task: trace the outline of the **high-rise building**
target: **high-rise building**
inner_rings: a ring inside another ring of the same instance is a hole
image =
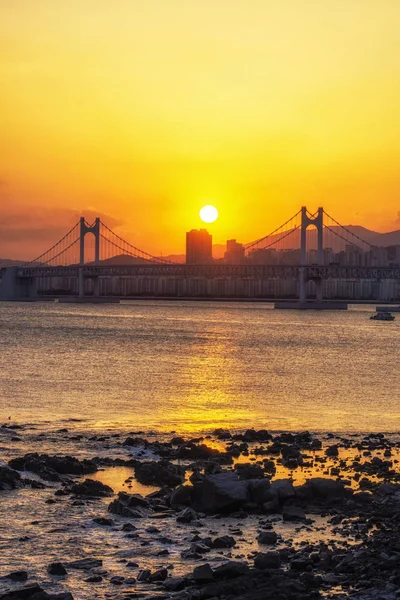
[[[227,240],[226,247],[226,251],[224,257],[224,262],[227,264],[241,264],[245,262],[245,250],[243,244],[238,243],[235,239],[230,239],[232,240]]]
[[[204,229],[192,230],[186,233],[186,264],[209,264],[213,262],[212,253],[212,235],[208,233],[208,231]]]

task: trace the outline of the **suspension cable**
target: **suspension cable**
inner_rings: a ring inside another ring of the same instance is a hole
[[[104,239],[107,242],[120,250],[126,254],[127,254],[136,258],[147,261],[147,262],[151,262],[150,259],[144,257],[129,251],[110,240],[107,237],[100,233],[100,237]],[[144,254],[148,254],[144,252],[138,249],[137,249],[140,253]],[[152,255],[147,255],[150,256]],[[153,258],[155,257],[150,257]]]
[[[245,249],[248,250],[257,244],[272,236],[273,235],[288,224],[288,223],[294,219],[301,213],[301,209],[283,224],[273,231],[267,235],[253,242],[251,242],[247,244],[245,244]]]
[[[300,225],[297,226],[293,228],[280,238],[277,240],[262,248],[258,249],[255,250],[258,251],[263,251],[267,249],[286,238],[300,228]]]
[[[125,240],[117,234],[101,221],[102,226],[111,233],[117,238],[121,241],[128,246],[132,248],[137,252],[141,253],[147,256],[152,259],[154,259],[157,261],[162,262],[168,264],[176,264],[171,261],[157,257],[154,256],[134,246]],[[101,234],[100,234],[102,237],[111,243],[113,243],[113,242]],[[115,246],[124,251],[126,251],[125,250],[116,244],[114,244]]]
[[[324,225],[324,227],[328,229],[335,235],[344,240],[344,241],[353,245],[360,250],[364,252],[364,251],[361,247],[354,243],[350,242],[349,241],[349,240],[337,232],[327,225]]]
[[[79,223],[79,221],[77,224],[56,243],[54,245],[39,256],[33,260],[25,264],[24,266],[28,266],[33,263],[38,261],[47,254],[53,250],[57,246],[62,242],[78,227]],[[46,265],[48,261],[44,263]],[[48,259],[51,260],[53,259]]]
[[[324,210],[325,215],[329,218],[337,225],[342,228],[361,242],[371,248],[372,246],[370,243],[364,240],[360,237],[354,233],[349,230],[349,229],[342,225],[332,217]]]
[[[46,262],[43,264],[47,264],[50,262],[54,260],[67,251],[79,241],[79,238],[78,238],[71,243],[71,244],[54,256],[52,257]],[[30,264],[29,262],[28,264]]]

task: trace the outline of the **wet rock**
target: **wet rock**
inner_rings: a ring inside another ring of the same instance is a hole
[[[207,562],[205,564],[197,566],[194,570],[191,576],[197,583],[206,583],[214,580],[214,575],[213,571],[211,567]]]
[[[115,522],[111,519],[110,519],[103,517],[95,517],[92,521],[99,525],[104,526],[114,526],[115,524]]]
[[[239,479],[242,480],[255,480],[264,478],[264,470],[260,465],[248,463],[237,463],[235,466],[235,470],[237,471]]]
[[[80,559],[72,562],[67,565],[70,568],[82,570],[90,570],[96,568],[101,567],[103,563],[101,559],[91,558],[83,558],[85,559]]]
[[[248,486],[249,498],[251,502],[255,502],[257,504],[263,504],[271,499],[271,492],[270,490],[271,484],[269,480],[264,478],[265,479],[257,479],[248,481]]]
[[[140,571],[137,577],[137,582],[148,582],[150,578],[151,574],[151,571],[147,569],[145,569]]]
[[[37,583],[33,584],[7,591],[3,593],[0,592],[0,600],[73,600],[72,594],[68,592],[59,594],[49,594],[42,589]]]
[[[147,447],[148,443],[145,439],[138,437],[128,437],[123,443],[124,446],[133,446],[131,447],[138,446],[142,446]]]
[[[67,571],[64,566],[61,562],[54,562],[49,565],[47,570],[50,575],[55,575],[62,576],[67,574]]]
[[[102,483],[102,482],[90,479],[86,479],[85,481],[76,484],[72,486],[70,490],[72,494],[81,496],[94,497],[105,497],[114,495],[114,490],[110,487]]]
[[[20,474],[16,471],[7,467],[0,466],[0,490],[9,490],[17,488],[22,487],[23,483],[22,483]]]
[[[256,568],[261,570],[270,569],[275,569],[280,567],[281,561],[281,557],[278,551],[272,551],[265,553],[260,553],[256,556],[254,560],[254,564]]]
[[[97,466],[94,461],[86,459],[81,461],[71,456],[50,456],[46,454],[30,453],[22,457],[13,459],[8,462],[10,467],[19,471],[27,470],[36,473],[45,480],[54,481],[60,481],[60,475],[83,475],[95,472],[97,471]]]
[[[261,533],[260,533],[257,538],[257,539],[260,544],[271,545],[275,544],[277,541],[277,536],[276,532],[272,531],[266,531]]]
[[[143,462],[135,461],[134,467],[136,479],[141,483],[147,485],[154,485],[161,486],[165,485],[171,487],[176,487],[184,482],[186,468],[178,465],[175,465],[166,460],[160,461],[151,461]]]
[[[244,562],[234,561],[230,561],[223,564],[214,569],[214,577],[217,579],[228,579],[235,578],[247,573],[249,570],[249,566]]]
[[[303,486],[296,487],[296,491],[299,495],[314,499],[328,499],[326,500],[348,498],[352,496],[353,492],[350,488],[346,488],[342,482],[331,479],[319,478],[312,478],[306,482]]]
[[[167,579],[166,579],[163,584],[163,588],[167,590],[172,592],[176,591],[180,591],[184,589],[186,587],[187,583],[186,579],[182,577],[172,577]]]
[[[0,600],[28,600],[36,594],[43,592],[42,588],[36,583],[25,586],[16,588],[12,590],[6,591],[3,593],[0,592]]]
[[[163,581],[167,578],[168,574],[167,568],[163,568],[156,571],[150,575],[149,580],[151,582],[159,582]]]
[[[142,518],[150,515],[150,509],[148,508],[149,504],[147,501],[144,506],[141,500],[146,500],[136,494],[131,495],[124,492],[120,492],[117,499],[113,500],[108,507],[108,511],[123,517],[134,518]]]
[[[202,484],[196,489],[201,505],[206,512],[211,512],[218,511],[222,509],[233,509],[240,506],[248,500],[248,492],[247,487],[244,482],[240,482],[236,474],[229,472],[224,472],[214,475],[210,475],[205,478]]]
[[[295,497],[295,490],[292,483],[291,479],[275,479],[271,484],[270,489],[271,499],[277,499],[278,503],[283,503],[289,499]]]
[[[28,575],[27,571],[23,570],[18,570],[20,571],[15,571],[8,574],[0,578],[3,579],[8,579],[13,581],[22,582],[26,581],[28,579]]]
[[[189,507],[187,507],[178,514],[176,520],[180,523],[189,523],[197,519],[198,519],[198,515],[194,510]]]
[[[328,447],[327,447],[325,451],[325,455],[329,457],[338,457],[339,453],[339,449],[337,445],[333,445]]]
[[[94,575],[89,577],[83,580],[86,582],[91,583],[100,583],[103,579],[104,578],[100,575]]]
[[[173,446],[181,446],[185,444],[186,443],[183,437],[177,436],[170,440],[170,444]]]
[[[211,448],[205,444],[196,444],[192,442],[188,442],[180,447],[177,453],[177,457],[179,458],[191,460],[208,460],[214,457],[217,457],[221,454],[220,451],[214,448]]]
[[[307,519],[305,512],[301,508],[294,506],[284,506],[283,511],[282,509],[283,520],[286,521],[303,521]]]
[[[226,536],[217,537],[212,543],[212,547],[216,549],[230,548],[235,546],[237,544],[236,543],[235,539],[231,536],[225,535]]]
[[[183,485],[179,487],[172,491],[170,498],[170,503],[172,507],[189,506],[191,503],[192,490],[193,490],[192,486]]]

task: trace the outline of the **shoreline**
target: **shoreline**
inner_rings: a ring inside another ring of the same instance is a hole
[[[57,594],[72,594],[73,599],[106,598],[220,598],[244,600],[292,598],[347,597],[395,599],[400,586],[394,576],[390,589],[381,562],[394,566],[400,559],[395,537],[400,519],[400,434],[358,434],[273,432],[264,430],[230,431],[220,429],[205,437],[149,432],[103,431],[98,433],[65,428],[47,432],[6,423],[0,429],[2,453],[1,474],[8,468],[8,485],[0,493],[0,530],[2,563],[0,585],[0,600],[34,597],[26,586],[37,584],[50,599]],[[60,575],[48,572],[62,568],[49,565],[60,562],[67,573]],[[368,579],[356,574],[369,565]],[[334,595],[338,585],[343,586],[343,595]],[[353,566],[338,569],[345,560]],[[377,567],[371,571],[372,557]]]

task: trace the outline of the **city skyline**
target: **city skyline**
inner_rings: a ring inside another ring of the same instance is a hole
[[[0,110],[8,117],[1,123],[0,148],[3,158],[0,174],[2,206],[1,255],[17,258],[23,240],[27,256],[36,255],[83,213],[100,215],[125,237],[154,253],[183,251],[184,243],[179,233],[200,226],[198,211],[205,204],[215,204],[221,215],[211,230],[217,244],[226,241],[234,230],[236,237],[249,242],[273,228],[298,205],[326,206],[341,222],[354,223],[383,232],[399,229],[398,175],[400,86],[398,82],[400,7],[389,0],[379,3],[350,0],[322,4],[314,0],[282,4],[255,0],[251,11],[243,0],[230,3],[183,0],[111,3],[100,0],[94,12],[90,2],[2,1],[0,8],[0,34],[2,38]],[[163,237],[162,248],[154,241]]]

